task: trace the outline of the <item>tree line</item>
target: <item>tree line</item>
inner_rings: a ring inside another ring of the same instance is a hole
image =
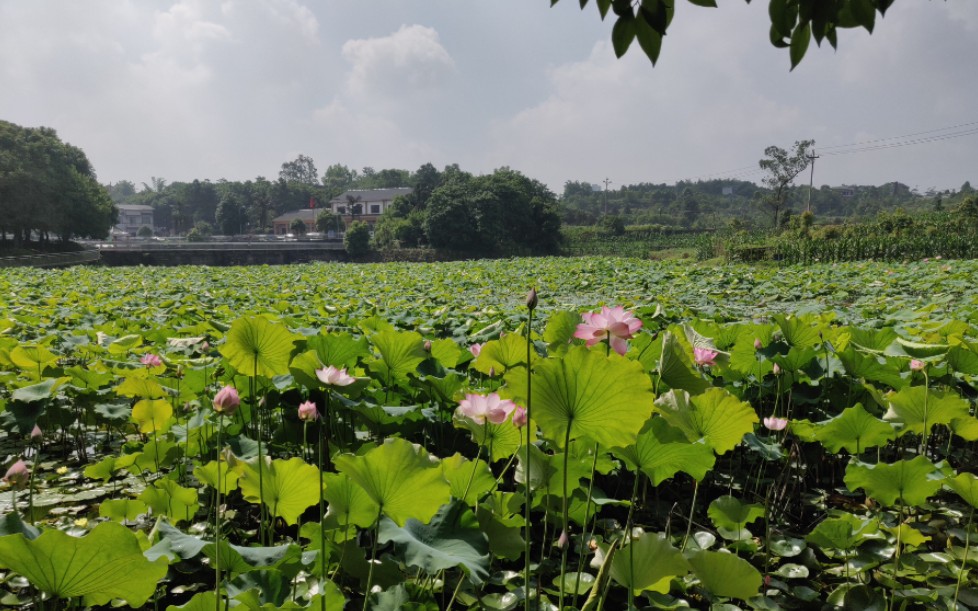
[[[106,191],[98,182],[94,169],[82,149],[61,141],[55,130],[46,127],[30,128],[0,120],[0,242],[17,246],[34,242],[46,243],[54,239],[66,242],[76,237],[104,238],[117,220],[117,211]]]

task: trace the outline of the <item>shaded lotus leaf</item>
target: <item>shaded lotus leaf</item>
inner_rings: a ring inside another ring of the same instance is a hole
[[[11,393],[11,399],[27,403],[41,401],[51,398],[63,384],[71,379],[67,377],[62,377],[58,378],[48,378],[38,383],[18,388]]]
[[[99,516],[108,518],[117,522],[130,521],[134,520],[140,515],[147,511],[147,504],[141,500],[135,499],[110,499],[102,502],[99,506]]]
[[[892,535],[895,541],[899,538],[901,545],[915,547],[919,547],[928,542],[931,541],[931,537],[925,535],[918,530],[905,523],[898,526],[900,527],[885,527],[884,529]]]
[[[614,555],[610,569],[610,577],[619,584],[637,593],[646,590],[656,591],[662,593],[668,592],[669,582],[672,578],[686,575],[690,570],[690,565],[679,550],[672,546],[666,538],[658,534],[646,533],[632,540]]]
[[[439,464],[433,461],[408,441],[400,438],[392,438],[361,456],[342,454],[335,457],[334,462],[338,471],[347,474],[353,482],[362,487],[369,497],[379,506],[383,513],[400,526],[412,518],[424,522],[429,521],[443,504],[451,499],[451,488],[444,478]]]
[[[346,473],[325,473],[324,478],[324,498],[328,504],[325,522],[326,528],[342,528],[347,529],[351,526],[355,528],[370,528],[376,520],[379,508],[377,504],[362,487],[353,482]]]
[[[658,365],[658,371],[661,381],[673,389],[681,389],[693,394],[701,393],[711,385],[709,381],[703,378],[694,368],[685,351],[674,334],[670,332],[663,333],[661,355]]]
[[[965,418],[956,418],[951,421],[950,428],[956,435],[968,441],[973,441],[978,440],[978,418],[970,416]]]
[[[452,497],[463,501],[470,506],[475,506],[482,495],[492,489],[495,485],[495,478],[488,465],[482,459],[477,459],[473,462],[463,457],[459,452],[450,457],[442,459],[441,464],[444,478],[448,481],[451,488]]]
[[[849,513],[845,513],[825,519],[819,523],[806,537],[806,541],[824,549],[830,549],[849,550],[868,538],[872,537],[879,532],[879,521],[874,518],[860,518]]]
[[[218,482],[218,462],[213,460],[202,466],[195,467],[193,471],[195,477],[201,482],[216,489]],[[238,473],[230,468],[229,465],[222,460],[220,471],[221,485],[221,494],[225,495],[238,488]]]
[[[681,430],[692,443],[701,439],[718,454],[724,454],[738,445],[746,434],[753,431],[754,426],[758,421],[757,414],[748,403],[741,401],[724,389],[718,388],[711,388],[702,394],[691,397],[686,391],[673,390],[659,397],[655,402],[656,409],[669,424]]]
[[[292,333],[282,324],[272,322],[262,316],[236,318],[225,336],[225,342],[220,348],[221,353],[235,370],[246,376],[260,375],[269,378],[279,375],[285,375],[289,373],[288,367],[292,350],[298,337]]]
[[[155,514],[167,516],[174,523],[192,520],[199,508],[198,501],[198,495],[196,489],[180,487],[174,480],[163,478],[153,483],[151,487],[146,488],[137,498],[151,508]]]
[[[876,418],[867,412],[863,406],[859,403],[846,409],[839,415],[815,425],[815,439],[832,452],[837,453],[844,447],[850,454],[857,455],[869,448],[880,446],[896,437],[896,431],[892,425]]]
[[[185,605],[170,605],[166,607],[166,611],[212,611],[219,607],[217,598],[213,591],[205,591],[196,593]]]
[[[91,464],[85,467],[83,471],[83,476],[93,479],[100,479],[106,484],[118,470],[127,468],[133,465],[139,456],[138,454],[127,454],[129,455],[116,456],[110,455],[106,456],[97,463]]]
[[[869,464],[853,459],[847,466],[844,481],[851,492],[861,487],[868,496],[878,500],[885,505],[892,506],[899,500],[908,505],[915,506],[921,505],[941,487],[942,480],[933,476],[937,475],[935,465],[922,455],[910,460],[900,460],[890,464],[881,463]]]
[[[525,337],[515,333],[510,333],[499,339],[488,341],[483,345],[478,357],[474,360],[472,367],[478,371],[488,375],[492,369],[497,376],[514,368],[520,367],[525,369],[527,357],[527,342]],[[535,362],[537,356],[534,350],[530,350],[530,360]]]
[[[727,494],[714,500],[708,507],[708,515],[716,527],[730,529],[740,529],[764,516],[764,507],[759,504],[746,504],[734,497]]]
[[[463,416],[454,418],[455,427],[463,428],[471,432],[473,443],[486,447],[490,452],[490,460],[494,463],[500,460],[508,459],[523,446],[526,433],[526,429],[520,429],[513,425],[511,419],[499,424],[494,424],[490,422],[480,423]],[[537,439],[536,428],[530,425],[531,443]]]
[[[56,366],[59,357],[43,346],[31,346],[17,345],[8,353],[8,359],[15,365],[34,378],[40,378],[46,368]]]
[[[658,486],[661,482],[674,476],[677,472],[682,471],[688,474],[698,481],[702,480],[708,471],[713,468],[716,459],[713,450],[702,441],[690,442],[681,430],[672,426],[662,417],[653,416],[642,429],[634,445],[623,448],[613,448],[613,453],[624,461],[633,471],[637,469],[645,473],[652,481],[653,485]]]
[[[595,576],[589,573],[583,572],[567,572],[561,581],[560,575],[556,576],[552,581],[553,585],[560,591],[571,594],[582,595],[587,593],[595,583]]]
[[[853,377],[880,382],[894,388],[899,389],[907,385],[908,380],[900,375],[900,371],[896,364],[880,357],[875,354],[864,354],[852,346],[848,346],[845,350],[836,353],[848,374]]]
[[[134,405],[130,416],[132,421],[137,424],[140,432],[146,434],[159,434],[166,431],[173,415],[173,410],[168,399],[142,399]]]
[[[134,398],[159,399],[167,396],[166,392],[157,380],[146,377],[147,374],[145,370],[134,370],[126,376],[123,382],[116,386],[114,390],[119,395]]]
[[[374,335],[369,340],[380,355],[380,359],[369,360],[369,367],[384,384],[407,379],[407,375],[415,373],[419,365],[428,357],[428,353],[424,350],[424,340],[419,333],[412,331],[383,331]]]
[[[19,534],[0,537],[0,565],[24,576],[37,588],[61,599],[82,597],[86,605],[104,605],[117,598],[125,601],[132,607],[140,607],[154,594],[158,583],[167,572],[166,560],[149,561],[143,554],[137,538],[129,529],[114,522],[101,522],[83,537],[73,537],[55,529],[45,530],[37,539],[29,540]]]
[[[978,476],[971,473],[963,472],[952,478],[947,478],[943,483],[955,492],[967,503],[973,507],[978,508]]]
[[[978,354],[969,346],[960,344],[951,347],[947,354],[946,358],[947,362],[951,369],[957,372],[973,376],[978,375]]]
[[[319,503],[320,470],[299,458],[269,460],[267,456],[260,478],[258,468],[258,461],[244,461],[231,457],[228,464],[239,474],[238,484],[244,499],[251,503],[262,503],[262,493],[264,502],[273,516],[281,517],[288,525],[294,525],[301,514],[308,508]]]
[[[651,414],[653,403],[651,381],[638,362],[626,359],[615,354],[607,356],[598,350],[590,350],[583,346],[573,346],[561,357],[544,359],[538,362],[533,371],[532,388],[532,417],[548,437],[563,445],[566,435],[571,439],[585,437],[605,447],[623,447],[634,443],[640,430]],[[527,379],[523,368],[508,372],[506,376],[507,394],[521,405],[526,405],[527,393]]]
[[[488,537],[480,528],[475,516],[464,502],[455,500],[439,509],[427,525],[415,519],[408,519],[402,528],[386,517],[379,525],[378,542],[383,543],[393,542],[396,557],[409,566],[421,569],[430,574],[459,566],[464,567],[469,580],[474,584],[482,583],[489,576],[488,569],[490,559]]]
[[[952,420],[971,416],[969,402],[954,393],[928,389],[922,386],[911,386],[896,392],[890,392],[886,396],[889,408],[882,418],[887,421],[899,423],[903,425],[899,432],[900,436],[910,432],[920,434],[924,432],[925,424],[928,433],[937,424],[949,425]]]
[[[864,350],[881,353],[897,339],[898,335],[892,327],[885,327],[881,329],[854,327],[848,327],[851,338],[851,343]]]
[[[731,553],[706,551],[699,551],[689,555],[688,561],[693,571],[706,589],[716,596],[730,597],[747,600],[757,595],[763,581],[762,575],[755,567],[745,560]]]

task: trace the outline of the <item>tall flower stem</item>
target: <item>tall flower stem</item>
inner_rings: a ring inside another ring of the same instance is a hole
[[[697,497],[700,482],[697,479],[695,482],[693,495],[688,519],[687,528],[681,547],[681,551],[684,551],[689,537],[691,533]]]
[[[534,311],[537,303],[536,289],[532,289],[527,299],[528,319],[526,330],[526,357],[527,379],[526,414],[526,438],[524,443],[525,455],[524,475],[525,489],[525,523],[524,610],[529,611],[531,595],[530,577],[531,555],[531,520],[532,488],[530,448],[531,442],[532,412],[532,375],[531,370],[532,332]]]
[[[569,449],[572,419],[567,422],[567,429],[565,435],[562,482],[562,533],[561,537],[565,539],[565,543],[562,548],[561,553],[561,565],[559,598],[558,609],[564,609],[564,594],[566,569],[568,550],[570,546],[569,525],[568,479],[569,459]]]
[[[264,504],[263,483],[263,478],[264,464],[262,448],[262,425],[256,393],[257,363],[257,359],[254,359],[253,374],[249,379],[249,392],[251,403],[251,416],[256,425],[257,450],[258,454],[259,496],[259,508],[260,512],[258,529],[260,540],[264,546],[265,540],[266,509]]]
[[[321,606],[320,604],[321,611],[326,611],[326,604],[325,589],[327,564],[326,560],[325,537],[325,512],[324,489],[323,477],[324,473],[323,466],[324,462],[323,455],[324,451],[323,432],[324,428],[323,423],[323,417],[322,415],[317,419],[318,425],[318,457],[319,479],[319,514],[320,518],[319,523],[320,529],[320,585],[319,583]],[[328,406],[329,398],[327,390],[326,405],[326,412],[328,415]]]
[[[585,507],[584,527],[586,530],[590,517],[590,508],[591,502],[599,448],[597,441],[594,446],[592,463]],[[593,526],[587,538],[582,541],[582,552],[579,557],[575,582],[574,593],[574,597],[572,605],[576,607],[581,575],[585,558],[583,551],[584,547],[590,539],[590,535],[593,534]]]
[[[634,509],[637,502],[639,481],[641,480],[641,471],[636,469],[631,498],[631,502],[626,520],[623,545],[627,540],[629,551],[629,577],[630,583],[634,584],[634,569],[632,539],[632,528],[634,513]],[[628,589],[628,601],[629,609],[634,608],[634,593],[631,584]]]
[[[220,539],[221,531],[220,526],[221,482],[221,449],[223,429],[223,413],[219,413],[219,423],[217,437],[217,480],[215,488],[216,492],[214,532],[215,552],[215,597],[216,611],[220,611],[220,603],[221,599],[220,592],[221,575],[220,556]]]
[[[383,505],[381,504],[378,510],[378,514],[376,519],[371,550],[371,555],[366,586],[364,593],[364,601],[362,611],[367,611],[369,606],[370,593],[376,557],[377,541],[379,537],[379,523],[383,513]]]
[[[923,424],[920,448],[918,453],[925,457],[928,450],[928,429],[927,425],[928,409],[929,381],[929,376],[925,367],[922,371],[925,381],[923,407]]]
[[[489,436],[488,428],[489,424],[488,421],[483,423],[483,438],[475,458],[472,462],[473,464],[471,472],[460,501],[464,502],[470,489],[472,483],[473,483],[478,466],[478,462]],[[491,451],[489,459],[491,463]]]
[[[968,524],[966,531],[965,548],[964,555],[958,575],[954,596],[954,602],[952,606],[953,609],[957,609],[957,604],[961,582],[967,566],[969,549],[970,547],[970,536],[973,525],[973,521],[975,508],[972,507],[969,515]]]

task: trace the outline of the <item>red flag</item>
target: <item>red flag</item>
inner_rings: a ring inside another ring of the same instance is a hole
[[[310,209],[314,209],[315,207],[315,199],[312,197],[310,197],[309,203],[309,207]]]

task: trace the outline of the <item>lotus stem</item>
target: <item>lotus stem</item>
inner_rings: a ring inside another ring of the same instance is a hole
[[[958,575],[957,580],[952,607],[953,609],[957,609],[957,604],[962,577],[966,570],[970,545],[970,536],[973,525],[973,521],[975,508],[973,506],[969,514],[968,525],[966,531],[965,548],[964,555]]]
[[[695,508],[699,485],[699,480],[695,480],[694,491],[687,524],[687,530],[684,537],[680,551],[684,551],[691,533]]]
[[[219,415],[219,423],[217,437],[217,472],[215,512],[215,530],[214,534],[215,550],[215,597],[216,611],[220,611],[220,602],[221,598],[220,593],[221,572],[220,561],[220,529],[221,481],[221,448],[223,429],[223,411]]]
[[[568,550],[570,546],[569,522],[568,484],[569,452],[570,436],[573,417],[568,419],[565,437],[562,482],[562,529],[561,538],[565,539],[564,544],[561,550],[561,567],[558,609],[564,609],[564,593],[566,569]]]
[[[378,510],[378,514],[375,523],[374,534],[371,549],[371,555],[367,581],[364,595],[364,599],[362,611],[368,611],[372,581],[376,557],[377,541],[379,537],[379,522],[383,514],[383,505],[381,504]]]
[[[326,611],[325,602],[326,562],[325,537],[325,512],[323,472],[323,417],[318,418],[319,440],[317,455],[319,471],[319,504],[320,548],[320,579],[321,611]],[[327,405],[329,400],[327,395]]]
[[[594,446],[592,463],[589,482],[586,499],[585,510],[584,528],[586,531],[590,516],[590,508],[593,491],[593,485],[595,476],[597,459],[600,445],[596,442]],[[574,594],[572,605],[576,607],[581,574],[583,570],[585,555],[583,551],[593,533],[593,527],[586,539],[582,540],[582,552],[579,557],[576,577],[575,581]]]
[[[532,499],[530,446],[531,442],[532,412],[532,383],[531,362],[533,317],[536,304],[536,294],[534,289],[531,293],[533,299],[527,299],[528,319],[526,331],[526,365],[527,371],[526,422],[525,457],[524,471],[525,505],[525,524],[524,611],[530,611],[531,588],[530,583],[531,549],[531,513]]]
[[[623,539],[627,541],[629,548],[629,581],[634,584],[634,573],[632,539],[632,528],[634,513],[634,508],[637,501],[638,489],[639,482],[641,478],[641,470],[636,470],[631,498],[631,502],[625,525],[625,530]],[[628,589],[628,599],[629,609],[634,608],[634,593],[631,584]]]
[[[478,462],[489,435],[488,427],[489,425],[488,421],[483,423],[483,438],[475,458],[472,462],[473,464],[465,489],[460,500],[464,503],[474,479],[478,466]],[[490,452],[490,462],[491,460],[491,450]]]

